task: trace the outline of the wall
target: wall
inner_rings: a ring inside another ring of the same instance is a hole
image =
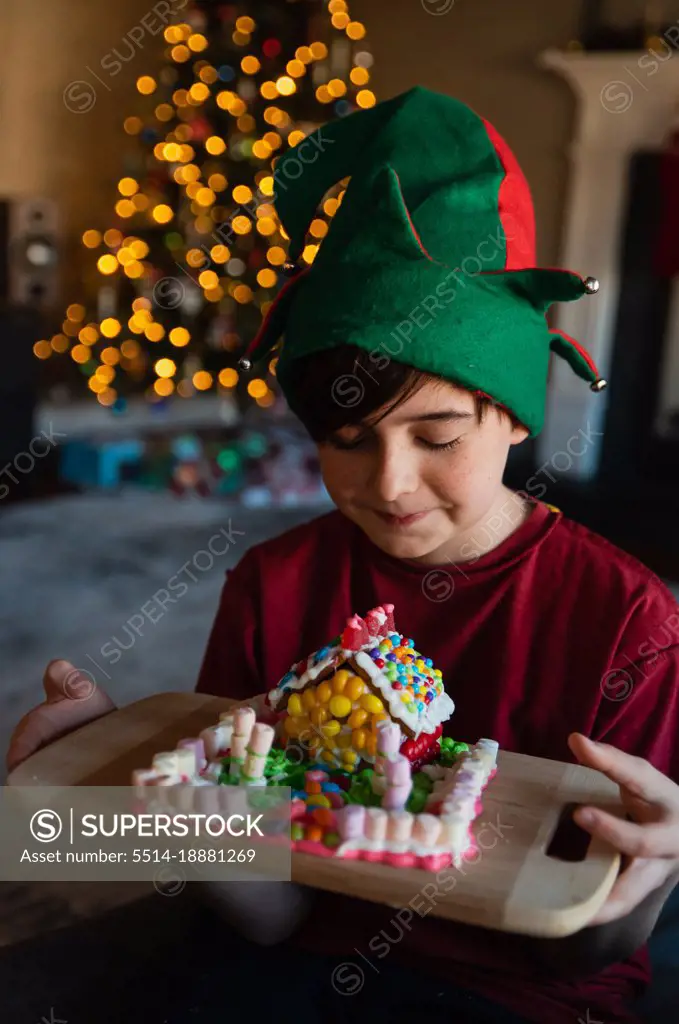
[[[97,0],[2,0],[1,23],[6,44],[0,71],[0,127],[5,148],[0,166],[0,196],[41,195],[58,199],[63,217],[65,254],[63,278],[65,301],[77,298],[78,239],[86,227],[109,227],[116,185],[122,171],[120,152],[126,138],[122,128],[123,119],[135,110],[136,76],[156,67],[156,53],[162,38],[162,22],[147,22],[159,31],[155,36],[141,26],[141,18],[151,9],[154,0],[115,0],[115,4]],[[105,60],[116,49],[128,60],[114,76],[115,59]],[[136,43],[124,37],[137,27]]]
[[[62,206],[66,238],[65,297],[77,284],[77,240],[87,226],[107,227],[116,183],[122,171],[120,152],[126,138],[121,127],[124,116],[135,111],[135,77],[158,66],[156,56],[162,37],[144,29],[135,56],[114,76],[102,70],[101,61],[116,48],[126,55],[131,47],[126,35],[153,6],[150,0],[116,0],[115,5],[79,0],[3,0],[2,22],[9,45],[0,69],[0,122],[7,147],[0,169],[0,195],[28,193],[56,196]],[[545,4],[543,0],[424,0],[351,0],[352,16],[365,21],[375,55],[374,82],[378,98],[385,98],[418,83],[461,97],[494,123],[514,148],[532,187],[536,207],[540,259],[549,265],[557,260],[568,173],[567,152],[575,103],[564,81],[536,67],[536,55],[545,48],[563,46],[576,35],[581,0]],[[76,86],[64,102],[64,89],[77,80],[88,84]],[[94,86],[93,106],[87,110],[89,86]],[[449,7],[448,12],[437,16],[428,12]]]

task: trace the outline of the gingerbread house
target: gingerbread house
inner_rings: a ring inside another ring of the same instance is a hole
[[[273,710],[281,714],[282,732],[287,741],[301,745],[313,759],[333,767],[353,771],[363,762],[371,764],[384,753],[380,744],[381,722],[394,722],[400,729],[400,751],[416,767],[436,757],[443,724],[454,712],[454,702],[444,690],[441,671],[433,666],[432,661],[415,649],[414,641],[395,629],[393,604],[374,608],[363,618],[356,615],[349,619],[341,635],[291,668],[268,695],[268,701]]]

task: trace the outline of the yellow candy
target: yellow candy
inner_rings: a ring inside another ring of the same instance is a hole
[[[352,701],[346,696],[337,694],[332,697],[329,704],[330,711],[336,718],[343,718],[350,714],[352,710]]]
[[[300,739],[303,743],[308,743],[313,733],[313,728],[307,716],[291,717],[287,716],[284,721],[284,728],[288,735]]]
[[[317,726],[321,726],[329,719],[329,713],[327,709],[328,708],[315,706],[310,712],[309,717],[313,725]]]
[[[335,674],[331,681],[334,694],[339,694],[343,693],[348,681],[351,677],[351,673],[345,669],[340,669]]]
[[[357,729],[364,725],[368,717],[368,712],[360,708],[358,708],[353,711],[348,720],[348,725],[353,729]]]
[[[321,756],[323,760],[331,764],[335,764],[336,760],[335,755],[330,751],[325,750]]]
[[[326,680],[318,685],[316,696],[319,704],[324,704],[328,703],[332,695],[332,689],[330,685]]]
[[[300,719],[288,716],[284,719],[283,726],[285,733],[290,737],[297,737],[299,734]]]
[[[305,801],[308,807],[319,807],[330,808],[331,806],[330,800],[324,794],[314,794],[307,797]]]
[[[353,751],[349,750],[342,753],[342,760],[345,765],[351,765],[355,764],[358,759],[358,755]]]
[[[305,710],[309,711],[316,706],[316,702],[315,687],[305,689],[302,695],[302,703]]]
[[[371,693],[366,693],[359,699],[360,706],[370,714],[378,714],[384,710],[383,702],[375,695]]]
[[[341,725],[336,719],[332,719],[320,727],[322,734],[327,737],[334,737],[341,731]]]
[[[401,694],[401,698],[402,702],[406,703],[410,703],[412,699],[412,695],[408,692],[405,692]]]
[[[304,711],[300,695],[298,694],[292,694],[289,698],[287,708],[288,714],[294,716],[300,716],[304,714]]]
[[[351,735],[352,741],[352,745],[356,751],[358,750],[362,750],[366,744],[367,736],[366,730],[360,728],[353,730]]]
[[[365,685],[362,679],[358,676],[355,675],[350,677],[345,690],[346,695],[353,701],[357,700],[362,696],[365,691]]]
[[[351,746],[352,740],[352,736],[350,732],[345,732],[338,735],[336,739],[336,745],[341,749],[347,749]]]
[[[365,746],[366,748],[366,752],[371,756],[375,756],[377,747],[377,737],[373,734],[369,734],[367,737]]]
[[[388,715],[383,712],[372,716],[371,721],[371,727],[374,732],[376,730],[379,722],[388,719]]]

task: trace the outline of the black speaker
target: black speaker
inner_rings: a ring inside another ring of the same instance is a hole
[[[33,354],[33,346],[42,329],[42,321],[38,312],[28,307],[16,307],[0,302],[0,345],[2,353],[0,360],[0,508],[7,502],[37,494],[49,460],[41,453],[47,451],[47,443],[35,441],[34,417],[37,398],[38,361]]]
[[[34,309],[46,310],[58,302],[58,234],[59,224],[57,206],[53,200],[37,198],[0,199],[0,298],[11,304],[29,306]]]

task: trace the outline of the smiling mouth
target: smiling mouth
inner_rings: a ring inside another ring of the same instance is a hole
[[[375,510],[375,514],[384,522],[393,527],[406,527],[420,521],[429,514],[431,510],[427,510],[404,516],[395,516],[390,514]]]

